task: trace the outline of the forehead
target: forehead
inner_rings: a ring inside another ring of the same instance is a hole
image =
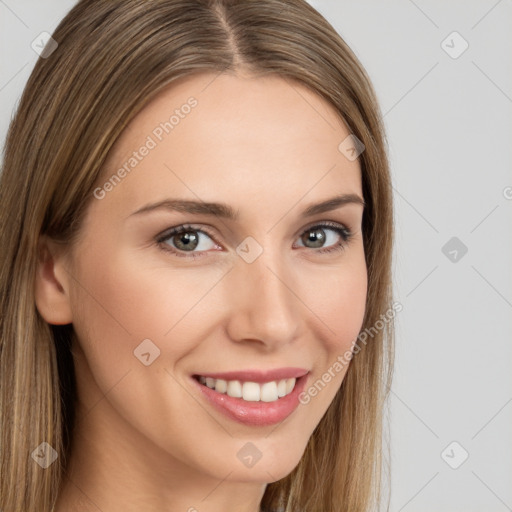
[[[344,122],[329,103],[301,84],[279,76],[245,77],[223,74],[202,73],[181,79],[160,92],[132,121],[115,144],[104,167],[101,185],[121,169],[125,170],[109,194],[109,201],[120,201],[134,207],[149,199],[156,201],[172,195],[193,199],[230,201],[243,212],[243,205],[256,199],[263,204],[278,199],[291,206],[307,194],[306,202],[337,193],[361,193],[359,162],[347,159],[337,146],[351,134]]]

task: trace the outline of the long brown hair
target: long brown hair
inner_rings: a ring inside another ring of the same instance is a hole
[[[159,92],[180,77],[206,71],[233,73],[242,70],[257,74],[274,74],[300,82],[330,103],[365,148],[360,158],[364,199],[363,234],[368,276],[368,294],[363,329],[371,328],[392,305],[391,273],[393,229],[392,194],[382,116],[370,81],[358,59],[331,25],[304,0],[82,0],[69,12],[52,35],[59,47],[38,60],[27,84],[7,136],[0,185],[0,429],[0,506],[4,512],[48,512],[55,500],[69,458],[75,395],[75,384],[70,345],[74,332],[72,326],[49,326],[38,313],[33,295],[40,234],[71,245],[79,232],[83,215],[93,196],[92,191],[110,149],[129,122]],[[310,439],[300,463],[285,479],[268,484],[261,504],[267,511],[364,512],[381,499],[382,437],[383,410],[391,381],[393,354],[393,321],[387,321],[353,357],[341,388]],[[44,441],[59,453],[57,461],[44,470],[30,455]]]

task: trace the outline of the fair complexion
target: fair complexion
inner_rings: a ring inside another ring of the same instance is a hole
[[[97,185],[101,187],[151,135],[157,143],[127,176],[100,199],[91,200],[77,243],[64,249],[43,236],[35,290],[38,311],[49,324],[73,324],[78,341],[73,347],[78,389],[77,417],[70,463],[55,511],[152,512],[257,512],[267,484],[283,478],[297,466],[311,435],[340,388],[347,366],[305,405],[300,404],[283,420],[269,425],[247,424],[223,413],[208,401],[193,375],[244,370],[270,370],[288,367],[306,369],[306,390],[329,369],[340,355],[351,349],[363,323],[367,287],[367,276],[361,227],[364,206],[353,201],[304,217],[305,208],[346,193],[362,198],[360,162],[347,159],[337,148],[350,132],[329,104],[300,84],[274,76],[256,77],[205,73],[183,79],[163,91],[140,112],[116,142]],[[224,203],[238,213],[238,218],[163,209],[134,214],[144,206],[169,199]],[[193,95],[198,104],[159,142],[152,132]],[[151,340],[161,354],[146,367],[133,353],[145,338]],[[252,465],[237,455],[242,448],[262,457]],[[167,235],[169,229],[184,225],[189,235]],[[261,253],[252,263],[241,257],[260,249]]]

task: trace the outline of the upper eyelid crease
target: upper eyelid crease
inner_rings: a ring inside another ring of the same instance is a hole
[[[229,205],[221,203],[210,203],[199,201],[172,199],[167,199],[156,203],[148,204],[132,213],[128,218],[138,215],[160,210],[178,211],[184,213],[210,215],[235,221],[239,220],[240,214],[239,210],[235,210]],[[359,204],[366,207],[364,200],[358,194],[343,194],[328,199],[319,203],[310,205],[301,213],[300,217],[304,218],[334,210],[348,204]]]

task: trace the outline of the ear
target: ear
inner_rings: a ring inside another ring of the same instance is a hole
[[[72,323],[72,315],[70,303],[68,280],[68,275],[64,267],[64,252],[62,246],[52,241],[47,236],[41,235],[38,246],[38,259],[35,280],[35,300],[38,311],[45,321],[54,325],[63,325]]]

